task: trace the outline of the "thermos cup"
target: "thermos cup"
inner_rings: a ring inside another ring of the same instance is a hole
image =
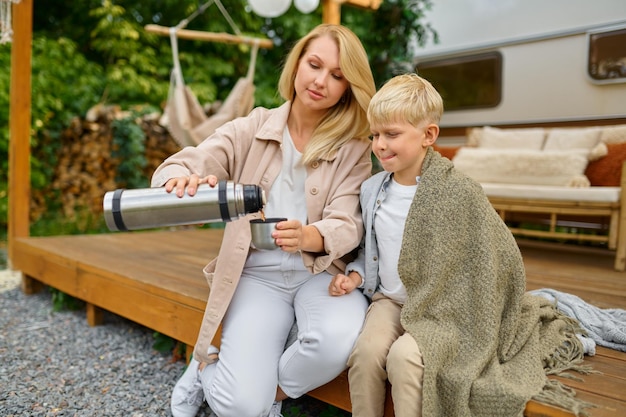
[[[274,239],[271,235],[275,229],[278,222],[289,220],[286,218],[269,218],[265,219],[254,219],[250,220],[251,235],[253,247],[260,250],[270,250],[278,248]]]
[[[196,194],[192,197],[185,193],[183,197],[177,197],[174,191],[167,193],[164,187],[129,190],[122,189],[106,192],[103,202],[104,215],[107,226],[111,231],[123,231],[183,225],[201,224],[215,222],[228,222],[242,217],[247,214],[258,212],[264,207],[266,200],[263,189],[257,185],[236,184],[230,181],[221,181],[214,187],[204,184],[199,185]]]

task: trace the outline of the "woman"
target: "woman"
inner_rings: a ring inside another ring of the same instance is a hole
[[[258,184],[265,190],[268,200],[263,213],[268,217],[285,217],[289,220],[278,223],[273,234],[278,250],[260,251],[250,248],[249,220],[260,215],[252,215],[226,225],[220,253],[204,270],[211,289],[193,359],[173,390],[171,406],[173,416],[194,416],[205,398],[213,412],[219,417],[280,416],[280,402],[287,397],[297,398],[333,379],[346,368],[347,359],[362,325],[368,302],[359,292],[340,298],[329,296],[328,287],[333,275],[343,271],[350,254],[364,235],[359,203],[359,186],[371,173],[371,163],[366,112],[375,87],[365,50],[357,37],[346,27],[324,24],[318,26],[296,43],[288,56],[279,80],[278,91],[286,103],[275,109],[256,108],[246,117],[227,123],[196,147],[188,147],[167,159],[156,171],[152,180],[152,186],[165,186],[168,192],[195,194],[198,184],[207,183],[213,186],[220,180],[226,179],[245,184]],[[285,347],[294,322],[298,329],[296,341]],[[219,349],[211,343],[221,322],[222,330]]]

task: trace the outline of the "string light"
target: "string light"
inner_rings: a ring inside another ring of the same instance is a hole
[[[262,17],[271,18],[277,17],[285,13],[289,8],[291,6],[292,0],[248,0],[249,5],[254,13]],[[295,8],[302,13],[308,14],[316,10],[319,5],[320,0],[293,0]]]

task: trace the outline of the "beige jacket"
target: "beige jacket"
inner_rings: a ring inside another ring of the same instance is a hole
[[[290,109],[290,101],[275,109],[256,108],[246,118],[239,118],[227,123],[196,147],[187,147],[165,160],[156,170],[152,179],[152,186],[162,186],[170,178],[189,175],[193,173],[203,176],[209,175],[243,184],[258,184],[268,193],[282,166],[282,137]],[[371,173],[370,145],[368,141],[355,139],[342,147],[335,155],[311,164],[307,169],[307,177],[305,183],[308,224],[315,226],[324,238],[325,253],[302,253],[303,263],[313,273],[327,271],[332,274],[343,272],[352,250],[358,246],[363,234],[363,228],[359,200],[360,185]],[[226,224],[222,245],[218,256],[203,269],[211,289],[194,354],[195,359],[208,362],[207,352],[227,309],[239,280],[250,248],[251,237],[249,226],[249,219],[260,217],[255,213]]]

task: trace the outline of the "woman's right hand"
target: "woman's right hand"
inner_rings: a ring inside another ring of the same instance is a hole
[[[191,196],[195,195],[199,184],[207,183],[214,188],[218,181],[217,177],[213,175],[209,175],[202,177],[196,174],[192,174],[189,176],[185,176],[172,178],[166,182],[165,187],[167,193],[176,190],[177,197],[182,198],[186,190],[188,195]]]

